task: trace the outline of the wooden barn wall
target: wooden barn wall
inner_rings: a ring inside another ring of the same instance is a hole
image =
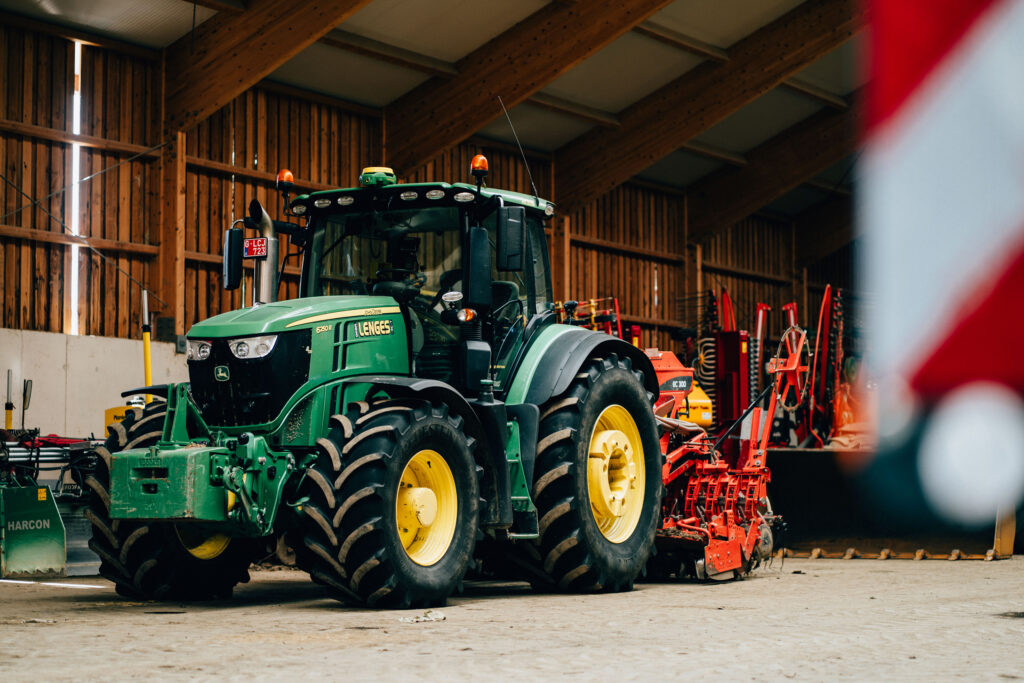
[[[541,198],[550,199],[552,195],[552,165],[549,157],[528,153],[529,173],[518,151],[509,148],[502,144],[480,139],[472,139],[456,146],[423,165],[412,174],[398,177],[400,182],[425,182],[432,181],[474,183],[474,179],[470,173],[471,159],[477,154],[485,154],[489,163],[489,174],[486,181],[488,186],[532,194],[529,176],[531,172]]]
[[[80,178],[86,178],[105,169],[111,169],[80,186],[79,233],[85,236],[138,245],[156,245],[158,241],[160,174],[155,155],[147,155],[131,160],[132,155],[82,147],[80,159]],[[154,113],[159,110],[160,72],[158,62],[120,54],[113,51],[84,45],[82,49],[81,134],[149,148],[159,143],[159,123]],[[86,249],[79,249],[79,334],[137,338],[141,334],[142,286],[150,283],[151,271],[155,273],[155,251],[144,253],[101,249],[107,260]]]
[[[186,328],[212,315],[241,306],[242,289],[229,292],[222,288],[221,256],[224,230],[246,214],[248,203],[256,197],[273,217],[283,215],[281,197],[274,189],[272,180],[265,175],[286,168],[293,172],[298,189],[355,186],[361,167],[380,164],[382,139],[380,121],[375,117],[353,113],[336,106],[256,88],[247,92],[186,134],[186,293],[185,306]],[[298,295],[298,258],[289,259],[280,290],[280,298],[293,298]],[[281,261],[290,250],[286,237],[279,244]],[[247,301],[251,296],[251,271],[247,273],[245,287]]]
[[[618,299],[625,334],[628,338],[627,324],[640,324],[643,345],[675,349],[668,330],[680,324],[676,309],[676,298],[685,295],[684,236],[684,199],[680,196],[627,184],[610,192],[569,216],[568,222],[570,235],[569,296],[578,300],[614,297]]]
[[[31,230],[60,234],[60,225],[47,215],[47,211],[64,221],[69,204],[65,195],[58,192],[33,208],[33,200],[45,197],[68,182],[70,177],[69,146],[14,134],[5,127],[0,134],[0,161],[5,182],[0,181],[0,225],[4,229],[0,239],[0,281],[3,285],[3,295],[0,299],[0,326],[28,330],[63,331],[65,310],[64,293],[65,247],[51,242],[11,236]],[[73,45],[66,40],[0,25],[0,116],[5,120],[64,130],[70,128],[73,63]]]
[[[748,218],[695,248],[686,248],[684,195],[628,183],[575,212],[549,220],[549,246],[555,271],[555,299],[617,297],[624,322],[641,324],[644,343],[679,350],[668,334],[671,327],[696,327],[700,316],[696,290],[729,288],[741,327],[752,327],[756,302],[772,306],[770,334],[780,334],[783,303],[798,301],[803,324],[815,317],[820,283],[852,284],[849,246],[802,273],[794,270],[792,225],[759,216]],[[246,92],[207,121],[186,132],[186,326],[241,304],[241,291],[227,293],[221,288],[220,259],[223,232],[256,196],[272,215],[281,215],[280,197],[273,189],[273,176],[281,167],[292,170],[301,189],[353,186],[362,167],[385,163],[380,115],[313,95],[263,85]],[[159,143],[159,61],[111,48],[85,45],[82,62],[82,133],[93,140],[81,148],[81,177],[90,179],[82,183],[79,219],[81,233],[95,240],[108,261],[80,248],[79,332],[128,338],[139,334],[141,289],[130,278],[154,288],[160,217],[159,153],[146,151]],[[0,164],[11,185],[0,185],[0,283],[0,327],[68,332],[70,242],[43,209],[69,224],[70,194],[59,191],[70,183],[74,44],[66,39],[25,29],[0,26]],[[503,144],[474,138],[444,153],[402,181],[438,180],[471,182],[469,160],[480,151],[490,158],[490,185],[531,194],[530,178],[518,151]],[[539,195],[558,201],[550,154],[526,153]],[[297,294],[297,264],[293,258],[284,274],[282,297]],[[43,200],[35,207],[20,193]],[[282,239],[282,258],[289,249]]]
[[[719,297],[722,287],[726,288],[732,300],[738,328],[750,331],[754,329],[757,302],[770,306],[768,337],[777,339],[783,331],[783,304],[797,301],[801,324],[806,324],[802,277],[794,272],[794,252],[792,224],[754,215],[707,239],[701,246],[700,273],[701,294],[710,289]],[[690,326],[696,326],[703,311],[704,303],[703,296],[691,297],[680,303],[679,316]]]
[[[62,333],[71,329],[70,281],[72,248],[61,222],[71,229],[72,144],[68,134],[73,130],[74,43],[64,38],[19,28],[0,27],[0,154],[7,183],[0,187],[0,277],[4,291],[0,306],[0,326]],[[152,116],[158,105],[158,69],[155,62],[83,44],[81,67],[81,135],[97,137],[95,144],[80,148],[79,234],[102,241],[107,260],[79,247],[78,333],[126,337],[139,332],[141,308],[139,283],[148,282],[150,264],[158,249],[150,238],[155,229],[158,180],[152,154],[129,162],[127,158],[153,144],[157,136]]]

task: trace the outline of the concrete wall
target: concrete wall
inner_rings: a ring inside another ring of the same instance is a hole
[[[124,404],[119,392],[144,385],[143,350],[141,340],[88,336],[73,336],[56,333],[0,329],[0,404],[6,400],[7,370],[12,369],[12,399],[15,405],[14,426],[21,427],[21,388],[23,379],[33,379],[33,391],[29,409],[25,413],[25,427],[40,427],[43,434],[53,433],[81,437],[104,434],[104,409]],[[174,344],[153,342],[152,347],[152,376],[154,384],[188,380],[184,355],[175,353]]]

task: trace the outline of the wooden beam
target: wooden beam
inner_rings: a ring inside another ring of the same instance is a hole
[[[572,244],[593,248],[603,251],[619,253],[642,258],[648,260],[663,262],[678,265],[683,261],[684,255],[664,252],[627,245],[618,242],[600,239],[579,234],[570,234],[570,240]]]
[[[266,183],[271,186],[276,185],[276,174],[247,168],[193,156],[186,156],[186,165],[225,175],[234,175],[253,180]],[[339,189],[335,186],[296,178],[295,185],[298,191],[315,191]]]
[[[729,51],[692,37],[648,21],[642,23],[633,31],[654,39],[676,48],[707,59],[718,62],[727,62],[730,58]],[[830,106],[841,109],[848,106],[844,98],[805,81],[793,78],[782,81],[781,86],[792,91],[808,96]]]
[[[644,325],[657,328],[685,328],[686,324],[682,321],[669,319],[663,319],[637,316],[626,314],[620,314],[621,321],[627,323]]]
[[[385,152],[388,164],[403,176],[409,175],[416,167],[457,144],[501,114],[498,97],[510,108],[523,101],[666,5],[671,0],[637,0],[627,3],[616,0],[593,0],[587,3],[550,3],[456,63],[460,78],[450,80],[433,78],[385,107]]]
[[[831,111],[826,109],[804,120],[757,147],[747,154],[748,164],[742,168],[719,170],[690,187],[690,239],[700,240],[718,230],[724,229],[756,211],[849,155],[856,145],[856,109]]]
[[[729,51],[701,40],[646,20],[635,28],[635,32],[681,50],[718,62],[724,62],[729,60]]]
[[[221,266],[223,262],[223,258],[222,254],[216,254],[194,251],[185,251],[184,256],[186,261],[196,263]],[[301,268],[296,266],[286,266],[283,271],[283,275],[298,276],[301,274]],[[253,260],[243,260],[243,268],[251,270],[254,266]]]
[[[442,79],[450,79],[458,76],[459,72],[455,64],[352,33],[336,29],[319,41],[327,45],[430,75]],[[614,114],[542,92],[537,92],[525,101],[548,110],[572,116],[605,127],[616,127],[620,125]]]
[[[327,45],[410,69],[436,76],[448,78],[458,75],[458,69],[452,63],[339,29],[335,29],[318,41]]]
[[[76,134],[51,128],[4,119],[0,119],[0,132],[12,133],[16,135],[66,144],[77,143],[83,147],[97,149],[104,151],[127,155],[144,153],[144,158],[159,158],[159,152],[143,146],[94,136]]]
[[[748,162],[745,156],[720,147],[695,140],[691,140],[683,145],[681,149],[707,158],[724,162],[734,166],[745,166]]]
[[[254,0],[245,12],[235,15],[221,12],[204,22],[170,46],[166,52],[166,117],[169,132],[184,130],[205,119],[255,84],[366,5],[371,0],[340,0],[333,2],[325,0]]]
[[[729,61],[702,64],[618,114],[623,127],[613,130],[593,130],[575,139],[556,153],[556,171],[559,193],[557,200],[563,209],[577,208],[604,194],[694,138],[700,133],[766,92],[857,33],[863,26],[861,4],[845,0],[810,0],[740,41],[729,50]]]
[[[576,103],[566,99],[544,93],[538,92],[525,101],[529,103],[555,112],[569,115],[598,125],[603,127],[618,128],[621,124],[615,115],[599,109]]]
[[[782,87],[797,93],[803,94],[828,106],[838,109],[847,109],[849,105],[848,99],[807,82],[799,79],[792,78],[782,82]]]
[[[158,295],[166,304],[160,316],[174,318],[175,334],[185,334],[185,235],[186,187],[185,132],[179,131],[174,134],[171,144],[163,148],[161,157],[162,195],[160,230],[160,251],[158,257]]]
[[[156,256],[159,251],[159,246],[132,242],[90,237],[75,236],[62,231],[51,231],[0,224],[0,238],[8,238],[21,239],[58,245],[78,245],[84,247],[92,247],[102,251],[125,253],[150,257]]]
[[[850,197],[838,196],[803,212],[796,218],[796,267],[805,267],[820,261],[847,245],[854,239],[853,218],[853,205]]]
[[[737,277],[744,279],[762,281],[782,285],[786,285],[791,284],[791,279],[778,275],[756,270],[749,269],[707,261],[703,261],[701,267],[703,271],[712,272]]]

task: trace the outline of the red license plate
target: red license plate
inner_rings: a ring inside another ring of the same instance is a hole
[[[268,250],[268,238],[264,237],[260,238],[249,238],[244,240],[244,245],[243,258],[263,258],[267,256]]]

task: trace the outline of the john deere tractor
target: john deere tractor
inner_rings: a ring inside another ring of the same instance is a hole
[[[247,580],[250,563],[279,541],[293,550],[298,565],[342,600],[374,606],[403,607],[442,604],[461,584],[479,540],[502,550],[511,569],[536,585],[569,591],[629,590],[652,549],[661,495],[661,454],[651,405],[659,384],[644,353],[609,335],[555,323],[543,223],[554,211],[549,201],[485,187],[486,159],[475,158],[475,184],[397,184],[390,169],[365,169],[358,187],[290,196],[291,183],[279,181],[292,222],[274,220],[253,200],[245,224],[260,235],[245,241],[245,252],[258,256],[252,305],[202,321],[187,332],[189,383],[132,390],[163,397],[128,415],[111,433],[85,483],[93,490],[91,547],[102,559],[101,571],[124,596],[180,600],[229,596],[236,583]],[[300,298],[278,302],[277,236],[285,234],[301,255]],[[236,287],[240,280],[243,228],[231,228],[225,237],[225,286]]]

